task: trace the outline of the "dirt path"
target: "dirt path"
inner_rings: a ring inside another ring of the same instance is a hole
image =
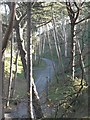
[[[41,59],[44,61],[45,61],[47,66],[46,65],[45,69],[37,71],[35,71],[39,73],[36,75],[36,79],[37,78],[35,81],[37,82],[35,82],[38,93],[39,93],[40,99],[41,104],[44,115],[45,116],[49,116],[50,114],[50,110],[47,104],[47,101],[46,101],[48,94],[48,86],[50,81],[51,83],[51,80],[54,74],[54,70],[53,65],[54,65],[56,64],[52,61],[48,59],[44,58]],[[5,118],[7,118],[7,120],[11,118],[27,118],[27,101],[23,101],[17,105],[17,106],[14,110],[13,109],[11,113],[7,113],[5,114]]]
[[[36,78],[38,78],[35,83],[40,97],[40,100],[43,112],[45,117],[49,116],[48,117],[50,116],[52,111],[51,110],[48,106],[47,102],[48,92],[49,83],[50,83],[54,75],[54,71],[53,64],[55,67],[55,63],[52,61],[48,59],[44,58],[42,58],[46,63],[47,65],[45,69],[44,70],[40,70],[39,73],[38,73]]]
[[[49,82],[51,82],[51,80],[54,74],[54,69],[53,68],[52,61],[48,59],[43,58],[44,62],[45,61],[47,65],[45,69],[43,70],[39,70],[39,72],[37,76],[36,77],[37,79],[35,83],[40,97],[42,96],[43,92],[48,92],[46,90],[48,89],[46,89]],[[54,62],[53,64],[55,65]]]

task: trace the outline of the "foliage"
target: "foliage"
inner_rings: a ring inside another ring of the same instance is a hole
[[[5,76],[8,77],[9,77],[9,76],[10,70],[9,72],[10,66],[10,55],[9,57],[10,53],[9,55],[5,57]],[[18,69],[17,74],[19,74],[17,75],[22,74],[21,76],[24,76],[23,73],[24,75],[23,70],[21,59],[19,55],[18,60]],[[14,65],[15,57],[13,57],[13,67],[12,71],[13,69],[13,73],[14,75],[15,67],[15,63]]]
[[[57,80],[56,82],[55,77],[52,83],[49,88],[49,96],[48,94],[49,101],[51,101],[55,108],[56,109],[55,112],[57,111],[57,107],[59,107],[58,110],[57,117],[60,117],[64,112],[65,111],[70,114],[69,108],[71,111],[71,113],[74,108],[75,110],[75,112],[78,108],[79,106],[82,110],[83,108],[83,104],[85,104],[86,106],[87,102],[85,102],[85,98],[86,100],[88,96],[85,94],[87,94],[87,88],[85,80],[82,80],[82,84],[81,86],[81,79],[75,78],[73,81],[72,78],[69,76],[67,76],[67,80],[65,81],[63,81],[60,77],[59,75],[60,80],[59,78],[59,83],[57,83]],[[80,94],[79,94],[78,98],[75,99],[76,95],[77,97],[78,91],[81,89]],[[74,101],[73,104],[72,103],[71,105],[72,101]],[[86,95],[86,98],[82,96],[85,96]],[[82,90],[81,88],[81,87],[83,86]],[[67,115],[66,112],[65,115]],[[55,113],[54,114],[55,116]]]

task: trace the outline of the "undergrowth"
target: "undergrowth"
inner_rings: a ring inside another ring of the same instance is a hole
[[[54,77],[54,79],[52,83],[49,88],[49,93],[48,95],[49,103],[52,103],[55,110],[53,116],[54,117],[66,117],[70,116],[71,118],[71,116],[74,117],[74,116],[71,115],[73,115],[73,111],[76,116],[81,116],[81,114],[82,114],[83,117],[83,114],[81,113],[79,112],[81,112],[80,109],[83,110],[83,107],[87,106],[87,102],[86,102],[88,99],[87,92],[87,88],[85,80],[82,80],[81,79],[76,77],[73,81],[72,78],[69,76],[68,75],[66,81],[62,80],[64,79],[59,79],[59,80],[58,84],[57,81]],[[77,110],[79,115],[77,115],[77,111]],[[82,83],[81,85],[81,80],[82,82]],[[86,113],[86,111],[83,112]],[[87,111],[87,108],[86,109]],[[87,114],[86,115],[87,117]],[[75,113],[76,112],[76,114]]]

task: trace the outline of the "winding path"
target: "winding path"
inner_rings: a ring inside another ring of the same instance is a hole
[[[37,79],[35,83],[40,97],[41,97],[41,96],[44,90],[45,92],[46,90],[46,89],[48,82],[50,82],[54,74],[53,64],[54,65],[55,65],[54,62],[53,62],[50,60],[45,58],[41,58],[43,59],[44,62],[45,60],[46,65],[47,65],[45,69],[41,70],[39,70],[39,72],[37,76],[36,77]]]
[[[50,112],[50,111],[47,106],[46,101],[48,93],[48,84],[51,80],[54,74],[54,69],[53,64],[55,67],[55,63],[52,61],[48,59],[44,58],[42,58],[43,62],[44,60],[46,64],[46,67],[44,69],[38,70],[35,72],[39,74],[36,74],[36,78],[37,78],[35,81],[36,87],[40,97],[40,100],[42,108],[44,115],[48,116],[46,114]],[[23,118],[27,117],[27,102],[23,101],[20,103],[19,104],[16,108],[15,110],[10,113],[6,114],[5,115],[6,118]]]
[[[36,77],[37,79],[35,83],[37,88],[37,90],[39,94],[41,104],[42,110],[44,114],[45,117],[50,116],[51,112],[52,112],[50,108],[48,106],[47,102],[48,92],[48,88],[49,84],[51,81],[54,75],[54,71],[55,63],[52,61],[48,59],[44,58],[41,59],[46,63],[46,65],[45,69],[41,70],[39,70],[37,76]]]

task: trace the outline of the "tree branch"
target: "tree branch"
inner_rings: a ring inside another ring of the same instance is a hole
[[[25,12],[19,19],[19,23],[20,23],[22,19],[26,16],[27,12]]]
[[[12,31],[13,27],[14,20],[15,18],[16,5],[13,1],[11,4],[11,13],[10,18],[9,25],[5,34],[2,44],[2,54],[3,54],[7,46],[8,40]]]
[[[51,22],[52,20],[52,19],[48,21],[39,26],[37,26],[37,28],[41,27]]]
[[[75,23],[75,25],[80,23],[88,19],[90,19],[90,15],[86,17]]]

